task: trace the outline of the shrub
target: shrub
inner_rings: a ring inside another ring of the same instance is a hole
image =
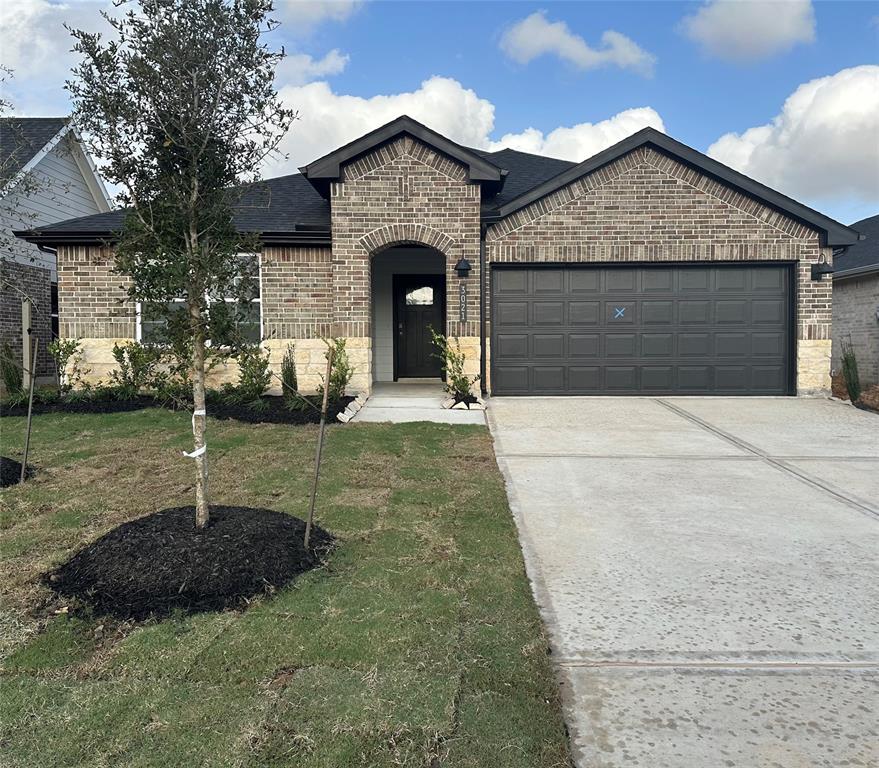
[[[294,394],[298,392],[298,384],[295,357],[295,348],[293,344],[288,344],[285,351],[281,364],[281,370],[282,392],[283,396],[288,399],[297,399]]]
[[[118,367],[110,373],[111,384],[115,391],[115,397],[119,399],[132,399],[142,390],[152,386],[157,367],[161,358],[161,353],[156,347],[131,341],[120,344],[114,344],[112,354]]]
[[[10,344],[6,341],[0,350],[0,372],[8,398],[14,398],[23,392],[23,373]]]
[[[458,401],[473,397],[472,388],[480,379],[479,375],[468,377],[464,372],[464,368],[466,357],[460,348],[460,343],[458,337],[453,337],[452,344],[447,337],[438,333],[431,328],[433,342],[437,349],[436,357],[440,359],[446,380],[444,386],[445,390]]]
[[[842,372],[850,400],[854,403],[860,398],[861,392],[861,388],[856,356],[850,340],[842,342],[841,346],[842,350]]]
[[[237,386],[225,385],[224,390],[227,399],[233,402],[243,402],[250,403],[259,399],[269,387],[271,382],[271,372],[269,368],[269,354],[256,344],[241,346],[237,353],[237,359],[239,370],[239,377]]]
[[[342,338],[323,339],[328,347],[334,350],[333,362],[330,371],[328,398],[329,402],[334,403],[345,396],[347,387],[353,377],[354,369],[351,365],[346,349],[346,341]],[[320,374],[322,382],[318,389],[318,394],[322,399],[324,388],[324,374]]]
[[[63,339],[59,338],[52,341],[48,346],[48,350],[55,361],[58,373],[61,392],[66,394],[76,387],[84,386],[84,376],[88,374],[90,370],[81,368],[82,360],[81,345],[79,339]]]

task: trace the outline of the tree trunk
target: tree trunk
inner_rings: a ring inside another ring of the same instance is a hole
[[[190,305],[189,310],[193,331],[192,362],[191,376],[192,380],[194,409],[192,421],[196,470],[196,528],[203,528],[209,523],[208,478],[207,454],[205,441],[206,421],[205,382],[205,338],[203,321],[200,308],[194,300]]]

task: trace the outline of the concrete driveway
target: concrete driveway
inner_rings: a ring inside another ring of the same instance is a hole
[[[490,400],[488,415],[538,603],[551,635],[576,761],[584,768],[614,767],[739,768],[879,765],[879,416],[826,400],[770,398],[499,398]]]

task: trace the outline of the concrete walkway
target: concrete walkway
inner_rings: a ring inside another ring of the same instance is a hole
[[[484,411],[475,411],[442,409],[441,404],[447,397],[440,382],[415,380],[384,383],[375,383],[372,394],[364,406],[351,421],[368,422],[388,422],[397,423],[423,421],[452,424],[485,424]]]
[[[829,401],[779,398],[511,398],[490,400],[488,420],[519,528],[527,567],[543,617],[549,629],[576,760],[582,768],[793,768],[879,765],[879,416]]]

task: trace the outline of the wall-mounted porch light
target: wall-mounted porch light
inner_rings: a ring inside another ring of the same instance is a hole
[[[459,259],[454,268],[458,275],[461,279],[467,278],[469,274],[471,269],[471,265],[469,261],[465,258]]]
[[[834,271],[833,266],[828,263],[824,253],[819,256],[818,263],[811,265],[811,280],[820,281],[824,275],[832,275]]]

